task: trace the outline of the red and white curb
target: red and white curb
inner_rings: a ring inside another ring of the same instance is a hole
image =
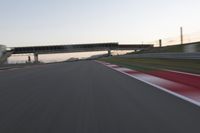
[[[169,79],[171,78],[165,79],[167,78],[162,78],[162,76],[160,76],[149,74],[144,73],[130,69],[116,65],[105,62],[97,61],[97,62],[106,66],[112,69],[122,73],[136,79],[146,83],[159,89],[166,92],[178,97],[196,105],[200,107],[200,81],[199,79],[199,84],[196,85],[198,86],[193,86],[186,84],[181,83],[176,81],[170,80]],[[198,77],[200,80],[200,76],[198,75],[193,75],[188,73],[184,73],[182,74],[187,74],[191,76],[197,76],[193,78],[196,80]],[[172,72],[176,72],[178,73],[180,72],[174,71]]]

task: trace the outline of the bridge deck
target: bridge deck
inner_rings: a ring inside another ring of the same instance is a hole
[[[87,44],[69,45],[64,45],[46,46],[39,46],[21,47],[17,47],[11,48],[13,52],[13,54],[17,54],[32,53],[42,54],[51,53],[61,53],[78,52],[97,51],[117,50],[134,50],[143,49],[151,47],[153,47],[154,46],[149,44],[145,45],[137,45],[139,44],[131,45],[120,45],[117,43],[97,43],[95,44]]]

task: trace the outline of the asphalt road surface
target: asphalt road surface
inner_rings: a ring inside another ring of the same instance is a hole
[[[37,66],[21,69],[0,71],[0,133],[200,133],[200,108],[194,105],[169,94],[149,85],[110,69],[93,61],[81,61],[79,62],[65,63]]]

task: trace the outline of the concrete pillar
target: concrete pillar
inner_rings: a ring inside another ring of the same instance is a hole
[[[159,47],[162,47],[162,40],[160,38],[159,43]]]
[[[37,53],[34,53],[34,62],[37,63],[39,62],[38,55]]]
[[[111,56],[111,50],[109,48],[108,52],[108,56]]]
[[[8,64],[8,58],[6,58],[3,64]]]
[[[31,58],[32,57],[28,56],[28,63],[31,63]]]

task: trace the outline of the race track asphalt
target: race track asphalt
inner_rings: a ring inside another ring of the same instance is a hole
[[[200,133],[200,108],[190,103],[142,82],[108,68],[94,61],[80,61],[76,62],[63,63],[35,66],[27,68],[0,71],[0,133]]]

